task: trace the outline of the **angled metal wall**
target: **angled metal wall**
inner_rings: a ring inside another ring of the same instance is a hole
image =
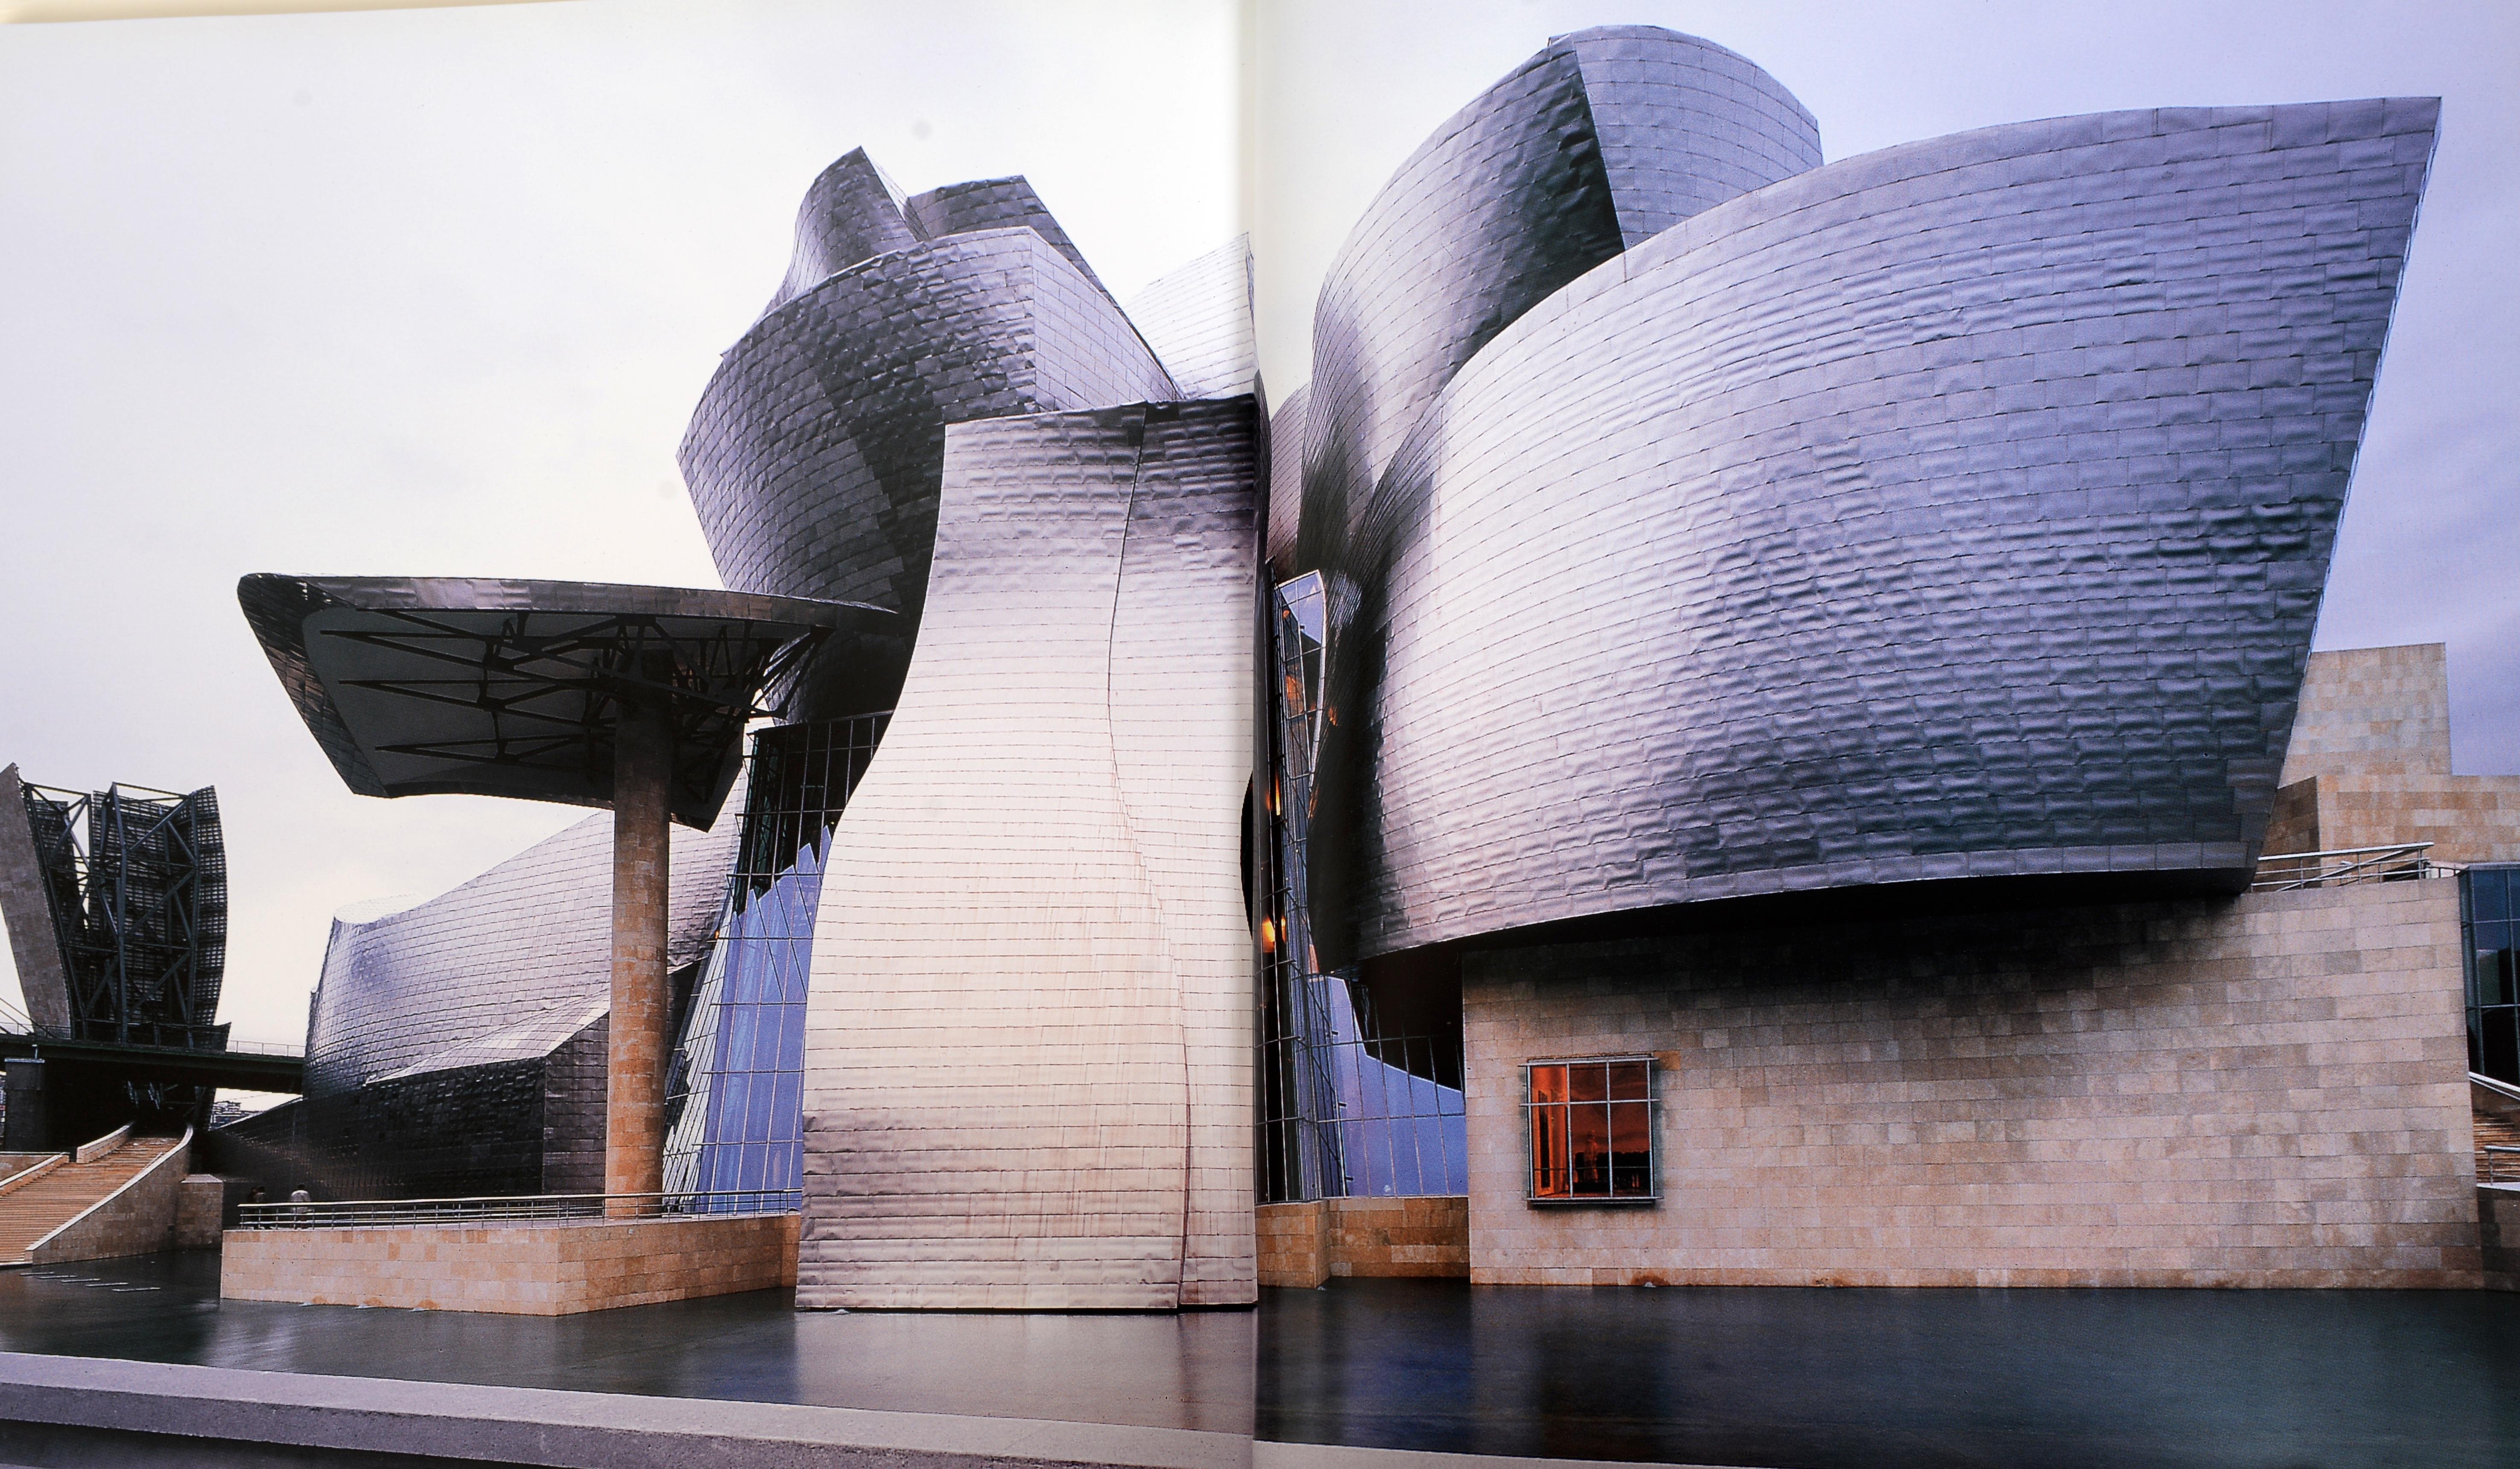
[[[806,1060],[806,1203],[798,1296],[801,1305],[1153,1309],[1251,1301],[1253,959],[1238,873],[1238,834],[1250,764],[1257,410],[1239,400],[997,419],[950,430],[934,578],[921,646],[886,736],[834,833],[815,933]]]
[[[1394,460],[1359,543],[1373,571],[1344,653],[1354,710],[1324,756],[1350,779],[1357,954],[1369,956],[1559,919],[1749,893],[1995,874],[2193,874],[2241,881],[2264,831],[2335,531],[2434,137],[2435,103],[2377,102],[2103,114],[1986,129],[1834,163],[1700,213],[1562,289],[1495,338],[1460,373]]]
[[[1125,303],[1127,314],[1167,370],[1181,399],[1221,398],[1256,392],[1257,368],[1251,254],[1247,236],[1241,236],[1155,280]]]

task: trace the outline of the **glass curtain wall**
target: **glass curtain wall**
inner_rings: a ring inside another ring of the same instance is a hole
[[[1309,573],[1278,586],[1273,600],[1272,782],[1263,802],[1271,821],[1269,903],[1260,927],[1265,974],[1261,1027],[1262,1108],[1259,1192],[1263,1203],[1333,1197],[1465,1194],[1466,1125],[1462,1089],[1435,1080],[1461,1075],[1458,1038],[1381,1035],[1366,988],[1351,972],[1320,970],[1309,931],[1307,845],[1315,807],[1314,757],[1328,711],[1324,699],[1328,645],[1327,592],[1319,573]]]
[[[696,982],[669,1077],[663,1187],[669,1195],[701,1195],[688,1206],[700,1212],[792,1208],[801,1206],[801,1083],[811,944],[830,834],[874,753],[889,715],[878,715],[768,729],[756,734],[739,850],[711,950]]]
[[[2478,865],[2460,874],[2462,923],[2469,959],[2466,986],[2469,1069],[2478,1074],[2520,1085],[2520,865]]]

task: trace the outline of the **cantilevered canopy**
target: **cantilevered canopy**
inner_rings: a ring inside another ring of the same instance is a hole
[[[370,795],[487,794],[597,807],[612,804],[615,730],[625,706],[661,702],[676,732],[669,802],[672,819],[704,829],[714,822],[741,761],[741,734],[763,692],[826,639],[878,632],[894,619],[883,609],[860,604],[704,590],[526,580],[453,578],[314,578],[255,573],[239,582],[244,612],[300,714],[351,790]]]

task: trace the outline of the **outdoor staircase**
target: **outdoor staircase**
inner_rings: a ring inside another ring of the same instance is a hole
[[[31,1264],[31,1247],[100,1202],[183,1142],[182,1138],[129,1138],[87,1163],[76,1162],[75,1154],[44,1173],[0,1195],[0,1268]]]
[[[2495,1114],[2478,1107],[2473,1111],[2474,1142],[2476,1149],[2477,1182],[2487,1182],[2491,1174],[2498,1174],[2501,1183],[2520,1183],[2520,1155],[2505,1153],[2489,1160],[2485,1148],[2489,1145],[2520,1147],[2520,1119]],[[5,1197],[0,1197],[0,1204],[5,1204]]]

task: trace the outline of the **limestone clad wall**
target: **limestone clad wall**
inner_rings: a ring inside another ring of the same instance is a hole
[[[2313,653],[2309,662],[2268,844],[2270,852],[2334,851],[2429,841],[2434,862],[2460,863],[2520,861],[2520,776],[2452,774],[2446,648],[2440,643]]]
[[[227,1231],[224,1237],[220,1295],[229,1299],[554,1315],[793,1285],[799,1217],[784,1214],[648,1220]]]
[[[1311,1288],[1322,1284],[1330,1276],[1326,1222],[1327,1200],[1310,1200],[1258,1206],[1255,1216],[1258,1283],[1265,1287]]]
[[[177,1194],[173,1226],[168,1246],[175,1249],[214,1249],[220,1245],[224,1190],[222,1181],[217,1176],[208,1174],[190,1174],[181,1179]]]
[[[2471,1162],[2454,883],[2436,880],[2087,909],[1793,924],[1475,954],[1465,959],[1464,1009],[1471,1158],[1471,1279],[1491,1283],[2472,1287],[2484,1283]],[[1526,1202],[1520,1064],[1529,1059],[1653,1052],[1660,1200],[1651,1206],[1532,1206]]]
[[[1313,1288],[1333,1276],[1464,1277],[1468,1274],[1468,1199],[1458,1196],[1352,1197],[1262,1206],[1256,1212],[1261,1285]]]

